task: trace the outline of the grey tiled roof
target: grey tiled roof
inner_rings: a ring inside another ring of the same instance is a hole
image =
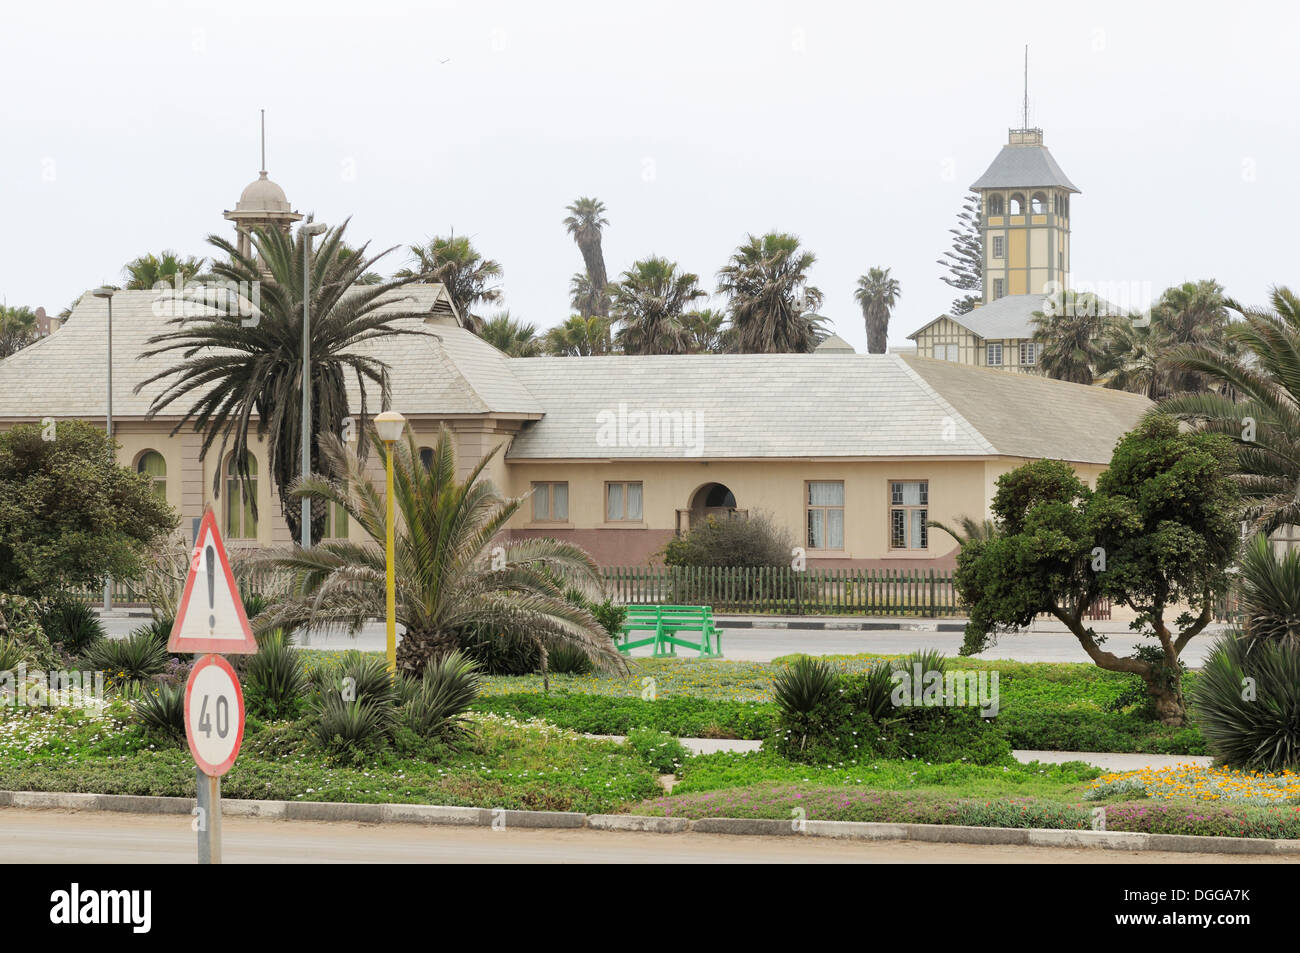
[[[904,358],[913,370],[1002,454],[1017,457],[1062,459],[1073,462],[1109,463],[1115,443],[1154,405],[1144,396],[1107,388],[1057,381],[1035,374],[1019,373],[911,356]]]
[[[425,329],[437,335],[379,337],[358,346],[358,352],[373,354],[390,366],[395,407],[407,414],[541,413],[534,397],[511,375],[505,355],[455,323],[442,285],[416,284],[396,291],[384,310],[417,312],[430,317],[398,319],[394,326]],[[97,417],[104,413],[107,371],[107,303],[86,293],[59,330],[0,362],[0,418]],[[149,337],[173,329],[165,300],[155,291],[123,291],[113,297],[114,415],[119,418],[143,417],[154,398],[164,389],[164,383],[152,384],[136,395],[135,384],[179,362],[177,353],[141,359]],[[359,394],[353,374],[346,377],[352,409],[359,410]],[[368,385],[372,410],[378,410],[378,390]]]
[[[1073,192],[1079,192],[1062,171],[1045,145],[1009,144],[1004,146],[992,163],[979,179],[971,185],[971,189],[1057,187]]]
[[[1046,456],[1081,462],[1107,462],[1113,442],[1136,422],[1146,405],[1145,398],[1097,388],[1078,388],[1055,381],[897,355],[777,354],[552,358],[515,359],[510,363],[516,374],[545,408],[545,417],[524,427],[507,454],[510,459],[765,458],[1019,455],[1036,442]],[[663,422],[657,447],[635,437],[637,423],[655,418]],[[1059,409],[1063,416],[1046,429],[1039,417]],[[700,430],[686,432],[686,422]]]
[[[978,307],[962,315],[948,317],[968,329],[981,338],[995,340],[1004,339],[1031,338],[1034,330],[1032,320],[1034,314],[1043,310],[1046,296],[1041,294],[1008,295]]]

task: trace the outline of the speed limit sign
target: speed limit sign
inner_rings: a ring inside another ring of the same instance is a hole
[[[245,715],[242,692],[236,673],[224,657],[209,653],[194,665],[187,682],[184,707],[186,734],[190,750],[197,765],[209,777],[219,777],[228,771],[237,757],[243,737]]]

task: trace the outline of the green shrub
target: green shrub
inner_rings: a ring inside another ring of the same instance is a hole
[[[938,653],[926,650],[888,662],[877,662],[865,671],[835,674],[830,685],[824,684],[830,666],[801,659],[777,680],[778,731],[770,741],[775,751],[792,760],[812,762],[869,757],[918,759],[926,762],[965,761],[975,764],[1000,764],[1011,760],[1011,746],[995,725],[982,718],[976,709],[969,707],[894,705],[895,671],[945,672],[946,660]],[[785,697],[801,670],[810,683],[806,692],[798,697],[798,705]]]
[[[805,717],[826,706],[832,695],[839,687],[837,674],[830,664],[823,660],[801,655],[790,665],[779,671],[773,679],[773,697],[778,709],[786,719]]]
[[[273,720],[291,719],[299,716],[303,708],[306,679],[302,657],[278,629],[269,633],[261,640],[259,651],[248,658],[242,677],[248,711],[264,719]]]
[[[321,696],[335,695],[343,698],[369,701],[390,707],[398,701],[398,686],[388,671],[386,657],[378,655],[371,655],[355,650],[350,650],[339,657],[313,669],[308,681],[313,692]]]
[[[58,668],[58,658],[40,621],[40,606],[35,600],[19,595],[0,593],[0,640],[12,639],[26,651],[29,666],[47,670]]]
[[[487,675],[526,675],[537,671],[540,666],[540,652],[535,642],[519,635],[501,631],[487,626],[479,625],[466,628],[461,632],[458,641],[461,650],[478,664],[481,672]]]
[[[340,693],[328,692],[319,699],[316,710],[315,734],[318,743],[326,752],[345,763],[360,764],[367,762],[386,745],[394,720],[392,706],[371,698],[358,697],[350,701],[344,701]]]
[[[185,735],[184,711],[185,689],[183,685],[160,684],[149,688],[144,688],[138,695],[133,705],[135,718],[149,734],[168,742],[184,741]]]
[[[787,567],[790,563],[793,540],[788,530],[775,524],[770,515],[754,511],[746,518],[727,519],[711,516],[691,528],[690,532],[669,541],[663,551],[664,563],[669,566],[696,567]]]
[[[80,654],[96,641],[104,636],[104,628],[98,616],[88,604],[65,594],[59,594],[45,604],[40,611],[40,623],[51,643],[62,645],[64,651],[74,654]]]
[[[460,741],[467,732],[465,714],[478,696],[480,680],[476,664],[460,652],[455,651],[428,664],[418,686],[401,709],[401,722],[420,737],[450,744]]]
[[[167,668],[169,657],[164,646],[160,645],[147,626],[142,626],[123,639],[104,638],[93,644],[86,654],[86,660],[92,667],[105,671],[105,681],[120,691],[131,692]]]
[[[0,641],[0,671],[13,671],[25,664],[30,665],[32,658],[29,648],[11,635],[6,635]]]
[[[174,625],[174,617],[167,615],[160,615],[152,618],[147,622],[140,625],[132,630],[131,635],[146,635],[158,645],[165,650],[170,639],[170,635]]]
[[[680,766],[690,755],[688,751],[677,738],[667,732],[644,728],[637,728],[627,733],[626,743],[635,750],[642,759],[660,774],[671,774],[676,772]]]
[[[590,674],[593,670],[593,664],[588,654],[579,647],[571,645],[558,645],[548,653],[548,665],[550,672],[557,674],[580,675]]]
[[[1300,769],[1300,645],[1289,639],[1248,639],[1231,633],[1221,637],[1206,660],[1202,674],[1193,690],[1192,703],[1200,726],[1211,752],[1224,764],[1235,769],[1275,772]]]

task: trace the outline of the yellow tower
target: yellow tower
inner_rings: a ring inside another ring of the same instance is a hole
[[[1041,128],[1009,129],[1009,140],[983,175],[970,187],[981,194],[981,230],[984,252],[984,305],[1007,295],[1038,294],[1068,288],[1070,268],[1070,195],[1079,191],[1066,177],[1044,144]]]

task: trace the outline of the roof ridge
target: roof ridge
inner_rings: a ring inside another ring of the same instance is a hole
[[[932,385],[909,364],[901,354],[890,354],[895,361],[914,382],[919,384],[928,397],[944,409],[956,421],[964,425],[968,434],[977,440],[989,452],[997,456],[1000,452],[981,431],[940,394]]]

